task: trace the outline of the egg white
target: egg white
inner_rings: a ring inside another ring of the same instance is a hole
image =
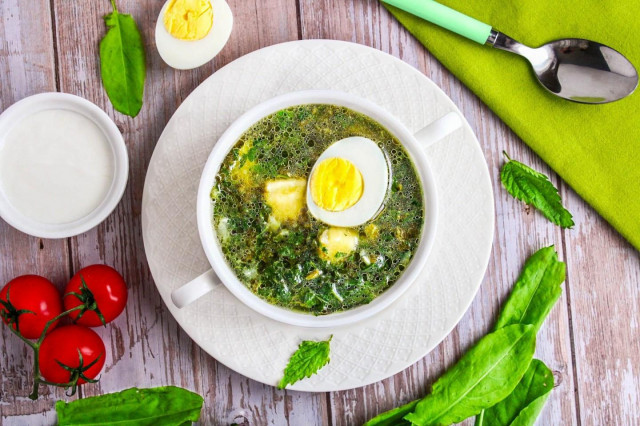
[[[311,214],[319,220],[329,225],[344,227],[351,227],[360,225],[374,218],[380,211],[388,190],[390,170],[385,155],[375,142],[363,137],[349,137],[336,142],[327,148],[318,158],[311,172],[310,177],[314,174],[317,165],[325,159],[337,157],[345,159],[353,163],[359,170],[362,176],[364,184],[363,194],[356,204],[340,212],[331,212],[320,207],[315,203],[311,194],[311,178],[307,181],[307,206]]]
[[[212,27],[208,34],[202,39],[193,41],[181,40],[172,36],[166,29],[164,23],[164,15],[169,3],[168,0],[161,9],[156,25],[155,36],[157,49],[162,59],[171,67],[183,70],[196,68],[212,60],[222,49],[230,37],[233,24],[233,16],[230,8],[225,0],[211,0],[213,12],[213,22]]]

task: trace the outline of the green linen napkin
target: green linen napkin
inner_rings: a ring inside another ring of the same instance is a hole
[[[583,105],[557,98],[540,86],[527,61],[517,55],[480,45],[391,6],[385,5],[398,20],[440,61],[481,99],[578,193],[639,250],[640,248],[640,89],[629,97],[613,103],[600,105]],[[600,0],[490,0],[486,1],[443,0],[439,2],[488,24],[521,42],[534,47],[560,38],[585,38],[605,44],[623,53],[636,67],[640,67],[640,1]]]

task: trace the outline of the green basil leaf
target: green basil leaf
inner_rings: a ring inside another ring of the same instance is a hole
[[[404,405],[383,413],[382,413],[366,422],[363,426],[399,426],[410,425],[411,423],[403,418],[406,415],[414,411],[416,406],[420,400],[419,399],[410,402]]]
[[[96,426],[109,425],[146,425],[161,426],[190,424],[199,420],[203,399],[200,395],[179,387],[167,386],[145,389],[131,388],[120,392],[80,399],[68,403],[64,401],[58,401],[55,406],[58,417],[58,426],[71,425],[92,425]]]
[[[304,378],[307,378],[314,374],[330,361],[329,355],[331,337],[329,340],[317,342],[315,341],[303,341],[299,346],[295,353],[291,357],[284,371],[284,376],[278,384],[278,389],[284,389],[288,384],[292,384]]]
[[[534,206],[548,219],[555,224],[565,228],[573,227],[574,223],[571,213],[562,206],[561,200],[558,191],[545,175],[536,171],[525,165],[510,158],[505,154],[509,160],[502,168],[500,176],[503,185],[508,192],[515,198],[526,203]]]
[[[503,308],[495,326],[496,330],[511,324],[532,324],[537,331],[562,293],[561,284],[565,279],[565,264],[559,261],[553,246],[540,249],[527,260],[519,277],[510,295]]]
[[[404,419],[419,425],[447,425],[459,422],[494,405],[509,395],[516,386],[528,368],[534,353],[536,329],[532,326],[516,324],[502,328],[485,336],[437,381],[433,385],[431,394],[417,403],[415,412],[406,415]]]
[[[116,110],[134,118],[139,112],[142,106],[144,86],[146,74],[145,53],[141,35],[134,19],[129,14],[119,14],[114,0],[112,0],[113,12],[104,17],[108,31],[100,43],[101,76],[107,95]]]
[[[491,426],[523,426],[527,425],[532,426],[547,400],[554,385],[554,381],[553,374],[542,361],[534,359],[519,383],[508,397],[492,407],[485,410],[482,422],[476,421],[476,426],[482,425]]]

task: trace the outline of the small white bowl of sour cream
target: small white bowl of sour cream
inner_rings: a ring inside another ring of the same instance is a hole
[[[0,116],[0,216],[13,227],[29,235],[44,238],[65,238],[80,234],[98,225],[114,210],[124,193],[128,176],[128,155],[122,135],[115,124],[104,111],[94,104],[77,96],[61,93],[42,93],[25,98],[5,110]]]

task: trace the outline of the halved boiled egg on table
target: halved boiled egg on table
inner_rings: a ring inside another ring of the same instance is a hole
[[[357,249],[359,234],[355,228],[372,220],[381,212],[390,182],[390,169],[385,155],[375,142],[363,137],[350,137],[333,143],[317,159],[312,169],[308,180],[297,178],[271,180],[266,183],[264,191],[265,200],[271,209],[270,224],[277,227],[283,222],[297,218],[306,206],[311,215],[328,226],[321,231],[318,237],[319,255],[322,259],[336,263]],[[365,228],[368,233],[374,233],[376,229],[370,229],[369,225]]]
[[[220,52],[229,38],[233,24],[233,15],[227,3],[223,0],[168,0],[161,9],[156,25],[155,36],[157,49],[163,60],[170,66],[177,69],[190,69],[198,67],[212,60],[216,54]]]

